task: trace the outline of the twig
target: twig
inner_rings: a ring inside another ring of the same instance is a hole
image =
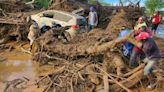
[[[33,53],[29,52],[31,51],[26,50],[22,47],[21,46],[21,51],[28,54],[33,55]]]
[[[88,63],[82,67],[75,72],[78,72],[83,69],[87,67],[89,65],[93,63]]]
[[[40,57],[41,58],[42,57],[41,54],[42,54],[43,50],[43,43],[41,46],[41,50],[40,54],[41,52]]]
[[[78,72],[78,74],[80,78],[80,79],[84,81],[85,80],[82,76],[80,72]]]
[[[43,92],[48,92],[51,87],[54,83],[53,82],[49,76],[47,76],[50,82],[50,83],[47,87]]]
[[[109,85],[108,76],[106,75],[103,76],[104,86],[104,92],[109,92]]]
[[[52,59],[63,61],[68,61],[62,58],[59,58],[54,56],[50,56],[46,54],[42,54],[45,55],[47,58]]]
[[[139,70],[143,68],[144,68],[145,64],[142,64],[133,70],[123,75],[124,77],[131,76],[129,75],[133,74]]]
[[[47,77],[49,76],[45,76],[43,77],[34,84],[36,85],[41,81]]]
[[[120,83],[116,80],[110,75],[102,69],[97,66],[95,67],[98,68],[100,70],[109,77],[117,84],[121,87],[128,92],[133,92],[131,90],[126,87],[122,84]]]
[[[107,75],[103,73],[104,75],[103,76],[104,88],[104,92],[109,92],[109,85],[108,76]],[[107,52],[105,52],[104,57],[103,64],[103,68],[102,68],[104,71],[105,73],[107,70],[107,59],[106,61],[107,56]]]
[[[127,78],[122,77],[112,73],[108,74],[112,76],[123,80]]]
[[[45,88],[43,92],[48,92],[50,88],[53,84],[54,83],[50,83],[47,87],[48,88]]]
[[[73,85],[73,81],[71,77],[71,84],[70,82],[71,88],[71,92],[74,92]]]

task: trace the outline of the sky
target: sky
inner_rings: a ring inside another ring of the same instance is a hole
[[[111,4],[115,4],[114,5],[119,3],[119,0],[103,0],[106,2]],[[144,4],[144,0],[140,0],[142,1],[140,3],[142,7]]]

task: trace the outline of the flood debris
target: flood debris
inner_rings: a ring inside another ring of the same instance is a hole
[[[111,45],[117,41],[118,40],[114,40],[121,29],[121,27],[132,27],[132,23],[127,20],[126,15],[124,10],[122,10],[113,16],[113,20],[112,19],[108,26],[112,27],[105,30],[100,29],[94,30],[90,31],[92,32],[79,34],[73,40],[66,44],[64,44],[58,39],[56,39],[53,32],[47,32],[39,38],[37,39],[36,44],[37,48],[36,53],[41,53],[33,56],[34,60],[35,60],[41,63],[48,64],[50,64],[47,62],[52,62],[54,66],[54,67],[58,72],[51,73],[47,75],[42,75],[43,77],[49,81],[46,85],[45,91],[47,92],[51,92],[53,90],[61,92],[94,92],[92,91],[98,92],[102,90],[107,91],[111,90],[115,92],[119,92],[123,90],[130,92],[133,92],[130,90],[141,82],[143,78],[142,76],[144,65],[145,64],[142,64],[133,70],[127,67],[122,56],[120,52],[116,51],[112,52],[111,53],[109,49],[113,46]],[[59,72],[57,67],[65,67]],[[115,27],[115,28],[110,25],[116,26],[114,25],[119,25],[120,27],[120,28]],[[135,44],[135,40],[127,40],[129,41]],[[124,38],[127,39],[131,36],[129,36],[128,38],[128,36]],[[159,78],[159,76],[155,74],[155,76]],[[117,22],[113,21],[116,19],[117,19]],[[47,39],[49,43],[44,43],[47,42]],[[109,38],[109,35],[113,35],[111,36]],[[122,22],[126,22],[127,23],[122,23]],[[50,39],[51,37],[51,41],[49,41]],[[77,70],[80,69],[82,70]],[[87,88],[89,87],[90,89]]]
[[[94,29],[88,33],[84,32],[78,34],[71,40],[67,41],[70,36],[65,30],[70,27],[63,27],[59,29],[52,29],[47,31],[39,37],[38,37],[34,43],[33,50],[31,52],[22,47],[20,48],[22,52],[27,53],[32,55],[34,61],[38,62],[42,68],[45,64],[52,67],[47,71],[42,70],[39,74],[39,79],[31,84],[29,85],[36,86],[43,89],[42,92],[110,92],[123,92],[121,91],[133,92],[131,88],[138,86],[145,86],[147,83],[147,81],[143,81],[144,79],[142,75],[145,64],[141,64],[134,69],[130,69],[127,65],[127,60],[121,53],[119,48],[113,49],[113,44],[118,41],[115,39],[120,31],[124,27],[129,28],[133,28],[135,21],[143,12],[140,8],[130,7],[119,7],[112,9],[106,13],[103,11],[106,11],[106,8],[100,5],[96,6],[100,19],[100,28]],[[25,21],[25,18],[29,15],[23,12],[27,9],[21,6],[16,8],[14,11],[17,14],[9,13],[12,10],[4,5],[11,5],[11,8],[16,7],[13,3],[10,4],[6,2],[4,4],[0,2],[0,5],[2,5],[0,12],[0,16],[3,16],[0,19],[0,31],[1,29],[0,38],[0,49],[8,49],[13,48],[9,45],[5,44],[12,40],[20,42],[23,41],[27,41],[27,36],[30,24]],[[84,9],[88,10],[90,5],[86,5],[79,2],[75,2],[79,4],[75,4],[68,0],[52,0],[49,4],[49,9],[63,10],[72,12],[74,10],[80,7],[75,5],[81,5]],[[6,82],[6,85],[3,92],[20,92],[29,86],[28,84],[29,80],[25,78],[20,79],[16,79],[11,81]],[[162,69],[157,69],[153,72],[158,81],[157,82],[158,87],[163,85],[164,76],[163,71],[163,67],[164,63],[163,62],[158,65]],[[132,38],[132,40],[127,40],[135,44],[135,42]],[[160,44],[163,40],[158,43],[162,49],[163,45]],[[124,39],[130,38],[129,34]],[[30,7],[33,8],[33,6]]]

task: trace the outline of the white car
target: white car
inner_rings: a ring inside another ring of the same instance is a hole
[[[46,25],[47,26],[52,27],[56,24],[62,26],[62,27],[76,25],[85,25],[86,23],[86,19],[83,17],[76,14],[74,14],[67,12],[55,10],[46,10],[48,11],[44,11],[34,15],[30,15],[32,16],[30,18],[38,23],[39,28],[41,28]]]

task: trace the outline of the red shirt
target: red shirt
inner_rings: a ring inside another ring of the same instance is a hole
[[[142,49],[138,48],[137,46],[133,46],[133,49],[132,50],[136,52],[143,52]]]
[[[152,24],[158,24],[160,21],[160,15],[159,14],[152,17]]]

